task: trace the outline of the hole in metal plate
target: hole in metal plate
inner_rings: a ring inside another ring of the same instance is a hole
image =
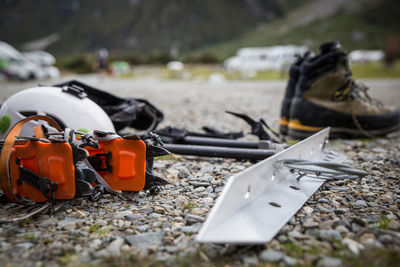
[[[327,136],[321,144],[320,143],[320,147],[323,151],[324,149],[329,142],[329,140]]]
[[[251,186],[249,185],[247,188],[247,192],[245,194],[244,198],[247,199],[250,197]]]
[[[282,206],[280,204],[273,202],[269,202],[270,205],[276,207],[280,208]]]
[[[296,186],[292,185],[289,186],[289,187],[294,190],[300,190],[300,188]]]

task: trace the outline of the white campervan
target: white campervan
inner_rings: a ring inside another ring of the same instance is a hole
[[[229,70],[248,71],[273,70],[281,70],[289,66],[294,62],[296,55],[302,54],[307,51],[307,46],[283,45],[281,46],[261,47],[243,48],[239,49],[236,56],[228,58],[224,63],[224,67]]]

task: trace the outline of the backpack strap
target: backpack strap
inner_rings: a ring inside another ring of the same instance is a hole
[[[9,200],[15,203],[21,204],[25,204],[14,192],[11,184],[9,170],[9,161],[13,146],[15,141],[21,130],[23,125],[30,121],[35,120],[40,120],[45,121],[55,128],[59,131],[62,131],[61,127],[51,118],[46,116],[40,115],[28,117],[20,121],[13,126],[9,133],[4,141],[3,147],[0,156],[0,187],[3,191]]]

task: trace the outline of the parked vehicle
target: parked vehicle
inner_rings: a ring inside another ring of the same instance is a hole
[[[229,70],[248,71],[275,70],[281,70],[290,65],[295,59],[295,55],[302,54],[307,51],[307,47],[305,46],[283,45],[285,46],[258,47],[246,48],[242,48],[238,50],[237,55],[229,58],[224,62],[224,67]]]
[[[3,62],[1,71],[2,75],[8,79],[15,80],[24,80],[35,79],[39,80],[47,78],[55,78],[60,75],[59,70],[54,66],[51,65],[55,63],[55,58],[50,54],[46,52],[42,51],[37,51],[25,53],[24,54],[20,52],[10,45],[4,42],[0,41],[0,59]]]
[[[23,56],[29,60],[35,63],[41,67],[45,74],[45,78],[57,78],[60,76],[60,72],[57,67],[53,66],[55,64],[56,60],[54,56],[49,53],[44,51],[38,50],[39,51],[22,52]]]
[[[363,63],[376,62],[380,61],[384,59],[384,52],[381,50],[353,50],[353,51],[349,53],[349,61],[352,63]]]
[[[47,52],[39,50],[35,51],[24,52],[22,53],[25,58],[26,58],[37,63],[41,65],[54,65],[56,62],[56,60],[54,56]]]

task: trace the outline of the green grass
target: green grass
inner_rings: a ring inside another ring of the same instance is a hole
[[[187,212],[191,212],[195,207],[196,209],[196,205],[190,200],[189,200],[188,204],[185,205],[183,209],[189,211]]]
[[[217,74],[222,75],[227,80],[248,80],[252,81],[273,80],[288,80],[288,71],[266,70],[267,71],[250,72],[228,71],[224,69],[219,65],[195,64],[186,64],[184,70],[180,72],[169,71],[165,66],[146,66],[139,68],[135,68],[132,72],[118,76],[120,77],[133,79],[149,77],[154,77],[171,80],[208,80],[212,74]],[[350,68],[355,79],[382,78],[400,78],[400,60],[396,60],[392,67],[388,67],[382,62],[350,64]]]
[[[304,254],[305,250],[305,249],[296,242],[292,241],[289,241],[283,244],[283,250],[291,256],[294,257],[298,258],[302,258]]]
[[[363,63],[351,64],[350,66],[354,79],[377,79],[381,78],[385,79],[390,78],[400,78],[400,60],[397,60],[392,67],[385,66],[383,62]],[[270,70],[268,71],[260,71],[253,77],[247,79],[251,80],[288,80],[288,71],[278,71]],[[231,77],[227,76],[228,79],[241,79],[240,75],[237,74],[236,76],[231,75]]]
[[[98,231],[99,230],[101,226],[96,224],[92,225],[89,227],[89,233],[93,233]]]
[[[308,247],[305,247],[294,241],[290,240],[285,243],[282,244],[282,249],[284,253],[292,257],[301,259],[302,257],[303,259],[305,254],[310,254],[315,255],[324,254],[328,252],[329,256],[334,256],[338,253],[337,249],[329,251],[325,251],[325,250],[320,247],[316,244],[313,245]],[[344,246],[339,242],[335,242],[335,248],[338,248],[348,250],[344,248]]]
[[[35,238],[34,234],[30,233],[27,233],[23,235],[18,237],[19,239],[27,241],[34,241],[35,239]]]
[[[75,263],[77,260],[77,255],[73,254],[68,254],[68,253],[64,255],[58,259],[59,262],[64,265],[69,266],[75,266],[73,265],[77,266],[76,265],[72,263]]]
[[[287,71],[278,71],[271,70],[267,71],[263,71],[257,72],[256,76],[255,76],[250,80],[287,80],[289,76]]]
[[[377,226],[382,229],[386,230],[389,228],[389,224],[393,221],[383,216],[381,216],[378,221]]]
[[[365,249],[360,255],[356,256],[349,256],[342,259],[346,266],[360,267],[369,266],[385,267],[388,266],[399,266],[400,260],[400,249],[395,249],[387,248],[385,249]]]
[[[166,67],[146,68],[137,70],[132,73],[124,75],[124,78],[130,78],[135,79],[147,77],[154,77],[171,80],[208,80],[212,74],[218,74],[223,76],[227,80],[247,80],[252,81],[275,80],[288,80],[288,71],[279,71],[271,70],[255,72],[246,72],[242,73],[237,71],[228,71],[217,65],[186,65],[182,72],[171,72]],[[385,67],[384,63],[381,62],[357,64],[350,64],[354,79],[398,78],[400,78],[400,60],[397,60],[391,68]],[[162,156],[160,159],[164,159]]]
[[[396,266],[400,261],[400,250],[398,249],[387,248],[383,249],[367,248],[360,253],[360,255],[355,255],[349,252],[345,246],[340,242],[334,242],[334,248],[328,251],[325,251],[319,247],[315,245],[308,248],[305,248],[293,241],[290,241],[283,244],[282,247],[284,253],[290,256],[300,259],[304,258],[306,253],[316,255],[327,255],[325,256],[340,258],[343,262],[345,266],[354,266],[358,267],[371,266]],[[314,266],[315,263],[305,261],[304,264],[306,266]]]
[[[400,78],[400,60],[397,60],[391,68],[387,67],[382,63],[378,62],[374,63],[360,64],[353,64],[350,66],[354,77],[355,79],[366,78]]]
[[[173,154],[169,154],[169,155],[160,156],[155,158],[155,160],[170,160],[176,162],[180,161],[181,159],[181,157],[177,155]]]
[[[89,233],[96,233],[101,236],[104,236],[111,232],[112,227],[103,227],[99,225],[95,224],[89,227]]]

